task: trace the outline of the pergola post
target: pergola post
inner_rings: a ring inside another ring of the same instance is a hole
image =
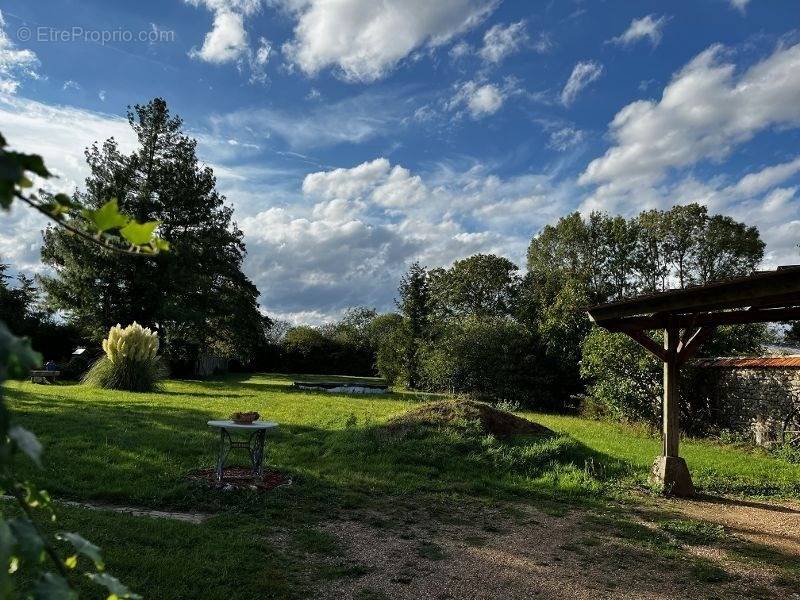
[[[679,456],[680,427],[679,418],[680,413],[679,396],[679,329],[671,324],[664,331],[663,382],[663,409],[662,455],[656,458],[652,468],[651,482],[659,487],[665,493],[680,496],[692,496],[694,492],[692,481],[685,460]]]
[[[670,327],[664,330],[664,340],[665,360],[663,364],[663,438],[662,455],[669,457],[679,457],[679,424],[678,361],[677,357],[678,335],[678,329]]]
[[[591,320],[607,330],[626,334],[659,359],[664,364],[663,430],[662,455],[655,460],[651,478],[665,493],[690,497],[694,491],[687,465],[679,455],[679,368],[695,355],[701,345],[712,336],[717,326],[756,323],[800,321],[800,264],[744,277],[681,289],[662,292],[595,306],[588,309]],[[663,347],[646,333],[658,329],[665,330]],[[680,331],[684,331],[683,339],[679,339]]]

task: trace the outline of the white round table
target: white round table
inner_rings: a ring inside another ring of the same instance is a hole
[[[249,424],[240,424],[230,420],[211,420],[207,422],[208,426],[218,428],[220,432],[220,446],[216,469],[217,481],[222,482],[225,461],[232,448],[242,448],[248,450],[250,457],[253,478],[260,478],[263,474],[263,458],[266,432],[278,430],[278,423],[269,421],[255,421]],[[240,432],[249,434],[246,441],[236,441],[232,439],[231,432]]]

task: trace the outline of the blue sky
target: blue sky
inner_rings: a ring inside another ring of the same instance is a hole
[[[40,152],[61,176],[55,187],[68,191],[84,184],[83,147],[112,135],[128,148],[134,143],[124,121],[126,106],[162,95],[197,139],[199,156],[216,169],[219,188],[234,207],[249,250],[245,268],[262,293],[261,304],[272,316],[313,323],[335,318],[349,304],[390,308],[399,276],[413,259],[435,267],[479,251],[505,254],[522,267],[527,243],[543,226],[574,210],[634,214],[642,209],[695,201],[758,226],[767,244],[767,266],[800,261],[796,246],[800,239],[800,5],[794,0],[696,0],[689,2],[450,0],[157,0],[137,2],[3,0],[0,45],[0,129],[14,148]],[[18,208],[0,224],[0,256],[18,269],[37,272],[41,219]]]

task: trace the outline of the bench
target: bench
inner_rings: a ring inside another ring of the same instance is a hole
[[[31,370],[30,373],[30,378],[32,383],[47,384],[55,383],[60,375],[60,371],[38,370]]]

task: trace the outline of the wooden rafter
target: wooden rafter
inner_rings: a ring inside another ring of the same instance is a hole
[[[704,326],[695,330],[683,340],[680,343],[677,350],[678,360],[678,364],[683,364],[694,356],[704,342],[711,338],[716,330],[716,326]]]
[[[646,349],[662,361],[666,361],[666,352],[664,348],[641,329],[632,329],[623,329],[621,332],[627,335]]]

